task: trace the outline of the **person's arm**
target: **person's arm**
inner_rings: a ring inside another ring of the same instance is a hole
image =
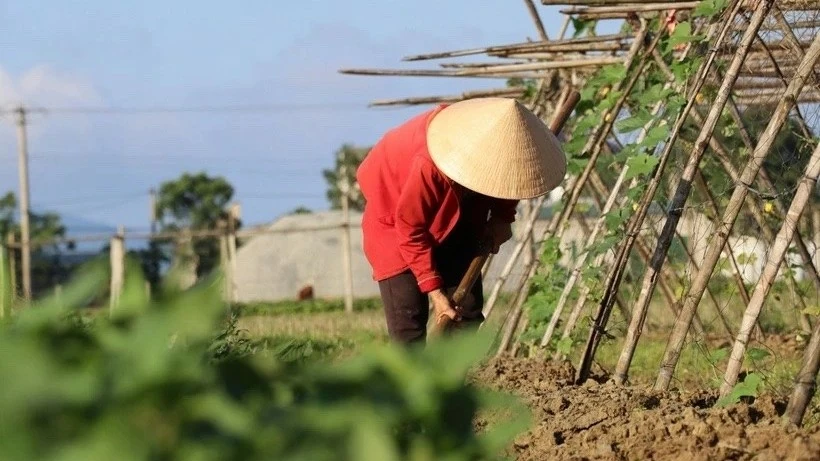
[[[427,293],[443,286],[442,279],[435,265],[432,253],[434,241],[429,231],[430,226],[446,192],[433,166],[423,159],[417,159],[413,164],[407,181],[399,197],[395,219],[395,227],[399,237],[399,251],[413,273],[422,292]]]
[[[436,268],[432,253],[434,241],[428,229],[446,193],[446,185],[433,166],[419,158],[413,165],[407,182],[399,199],[396,213],[395,226],[399,236],[399,251],[415,277],[421,292],[429,295],[433,303],[436,318],[445,315],[457,321],[460,317],[453,307],[449,298],[443,291],[443,280]]]

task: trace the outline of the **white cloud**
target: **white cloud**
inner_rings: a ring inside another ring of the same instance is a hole
[[[41,64],[26,71],[16,78],[0,67],[0,104],[7,105],[16,105],[23,104],[31,106],[64,106],[95,105],[101,103],[102,99],[89,80],[66,72],[61,72],[46,64]]]

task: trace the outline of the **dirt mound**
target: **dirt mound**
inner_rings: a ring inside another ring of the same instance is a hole
[[[533,410],[535,420],[533,428],[516,439],[511,454],[520,460],[538,460],[551,459],[574,460],[605,459],[628,460],[646,459],[663,460],[689,459],[696,460],[782,460],[803,460],[820,459],[820,433],[817,429],[805,430],[782,426],[780,416],[785,408],[786,401],[765,396],[757,398],[752,404],[743,403],[724,408],[715,408],[716,393],[709,391],[687,394],[655,392],[645,388],[616,386],[612,383],[592,380],[580,386],[572,385],[574,370],[570,364],[544,362],[540,360],[503,358],[491,361],[475,374],[474,379],[492,388],[512,392],[524,398]]]

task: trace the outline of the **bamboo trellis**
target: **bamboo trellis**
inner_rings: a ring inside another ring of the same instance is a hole
[[[567,280],[535,347],[549,348],[558,330],[562,340],[572,339],[589,299],[597,305],[579,362],[577,382],[587,379],[601,338],[610,335],[608,324],[616,300],[626,296],[624,277],[634,261],[641,261],[634,300],[621,302],[632,309],[622,317],[629,323],[614,381],[624,384],[658,285],[675,316],[655,387],[667,390],[688,333],[700,336],[711,327],[698,316],[702,297],[706,293],[719,316],[722,330],[734,338],[735,345],[721,391],[728,394],[737,380],[752,330],[764,334],[759,321],[761,310],[780,307],[764,303],[791,244],[795,247],[801,265],[815,290],[820,291],[820,278],[811,258],[820,246],[820,213],[814,213],[811,226],[798,226],[820,172],[820,148],[816,148],[795,190],[777,190],[775,179],[763,164],[786,120],[791,120],[804,142],[817,145],[817,114],[820,101],[820,5],[811,0],[731,0],[723,11],[712,17],[697,13],[704,1],[614,0],[541,0],[542,5],[558,5],[565,19],[561,32],[551,38],[532,0],[524,1],[537,33],[537,40],[407,56],[402,60],[416,62],[471,58],[475,61],[445,61],[436,68],[388,69],[341,69],[342,74],[505,79],[509,87],[444,96],[426,96],[376,101],[373,106],[431,104],[488,96],[523,98],[532,94],[529,104],[548,120],[550,107],[556,107],[570,88],[581,91],[603,67],[622,66],[625,77],[608,90],[617,94],[582,146],[567,154],[585,164],[566,178],[560,205],[548,223],[542,223],[543,208],[550,203],[543,197],[527,202],[521,221],[522,235],[507,261],[490,260],[503,267],[485,302],[484,316],[503,315],[497,354],[519,349],[518,334],[538,326],[527,324],[527,305],[534,276],[552,271],[537,258],[521,258],[553,237],[563,242],[568,224],[575,221],[588,233],[580,240],[578,258],[568,264]],[[684,105],[672,113],[663,100],[646,109],[651,118],[628,144],[641,144],[659,116],[669,118],[668,133],[649,154],[656,162],[641,184],[635,179],[628,181],[629,165],[614,155],[615,176],[605,175],[599,159],[611,141],[619,144],[623,137],[615,125],[622,115],[642,110],[631,101],[642,73],[653,67],[670,78],[662,89],[686,96]],[[814,380],[820,366],[820,323],[800,314],[800,329],[813,332],[787,413],[792,422],[799,424],[814,390]],[[758,227],[770,249],[752,293],[748,293],[737,246],[728,242],[741,215]],[[678,222],[691,205],[693,193],[704,200],[704,207],[716,220],[702,254],[683,236]],[[723,256],[730,264],[727,268],[746,313],[741,324],[733,326],[709,285]],[[629,25],[617,33],[580,35],[564,39],[570,18],[582,21],[617,20]],[[691,44],[661,49],[660,44],[683,21],[689,21],[693,35],[704,33],[705,39],[696,51]],[[703,161],[715,161],[721,175],[731,181],[731,197],[704,178]],[[668,263],[673,238],[681,242],[690,276],[673,273]],[[506,310],[495,309],[508,278],[517,268],[523,273]],[[605,229],[606,217],[631,203],[631,214],[618,230]],[[768,122],[758,138],[746,124],[746,116],[764,110]],[[701,57],[700,66],[681,81],[673,63],[687,63],[694,57]],[[618,236],[616,246],[591,258],[590,249],[605,236]],[[801,311],[806,305],[789,270],[785,278]],[[590,265],[606,271],[601,280],[584,280],[581,270]],[[578,203],[586,196],[597,216],[587,224]],[[738,131],[733,135],[716,134],[724,120],[732,120]],[[534,94],[521,84],[529,80],[539,83]],[[765,216],[761,209],[771,201],[775,215]],[[579,292],[571,310],[563,312],[578,287]],[[640,185],[642,194],[627,199],[628,192]],[[593,281],[603,287],[602,294],[592,293]],[[658,217],[659,231],[650,224],[650,216]],[[746,149],[745,158],[727,140]],[[683,133],[694,128],[691,142]],[[673,285],[680,286],[682,293],[674,293]],[[661,198],[668,187],[671,197]]]

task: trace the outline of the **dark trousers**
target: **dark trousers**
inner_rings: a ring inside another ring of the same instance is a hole
[[[378,283],[383,303],[388,331],[391,340],[401,343],[423,342],[426,338],[426,331],[429,315],[429,305],[428,296],[422,293],[413,274],[408,270]],[[477,253],[477,240],[475,234],[459,223],[441,245],[433,249],[433,257],[444,284],[444,290],[451,292],[458,286],[472,259]],[[457,328],[475,328],[485,319],[481,313],[483,305],[483,288],[480,276],[471,290],[472,302],[462,312],[462,321],[455,324]]]

